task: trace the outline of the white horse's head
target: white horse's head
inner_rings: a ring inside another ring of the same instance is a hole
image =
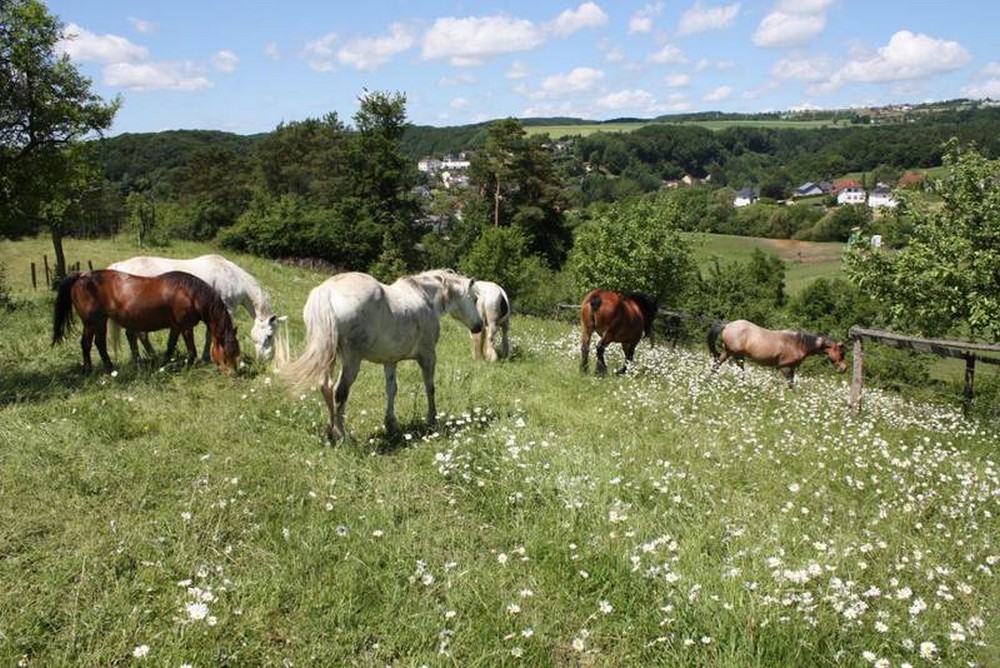
[[[475,289],[475,280],[450,271],[442,271],[438,274],[444,286],[444,311],[463,323],[472,333],[477,334],[482,331],[483,322],[476,304],[478,296]]]
[[[287,316],[270,315],[269,317],[256,317],[251,332],[251,338],[255,346],[257,359],[262,362],[270,361],[274,357],[276,339],[283,330],[281,325],[287,320]]]

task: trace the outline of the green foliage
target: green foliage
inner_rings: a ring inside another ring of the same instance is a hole
[[[815,241],[847,241],[856,230],[870,229],[872,218],[871,210],[866,204],[855,204],[851,205],[842,205],[834,208],[811,227],[802,230],[793,236],[797,239]]]
[[[716,259],[705,274],[700,274],[685,303],[685,310],[719,320],[747,319],[765,327],[775,326],[778,316],[778,310],[785,304],[784,279],[785,272],[783,262],[777,257],[757,249],[748,261],[738,261],[722,264]]]
[[[680,234],[676,227],[678,212],[676,204],[667,198],[659,199],[635,199],[613,204],[577,229],[574,246],[567,263],[580,295],[599,287],[625,292],[638,291],[648,293],[659,300],[662,309],[678,304],[693,278],[695,265],[690,245]]]
[[[7,279],[7,268],[5,264],[0,261],[0,310],[7,311],[11,311],[15,308],[16,304],[11,292],[10,286]]]
[[[833,336],[841,340],[845,340],[852,326],[875,327],[879,326],[880,309],[877,303],[860,291],[851,282],[838,278],[834,279],[818,278],[789,300],[788,309],[791,322],[797,328]]]
[[[944,203],[939,210],[916,209],[905,195],[901,204],[914,221],[913,233],[907,245],[898,251],[873,248],[864,243],[853,243],[846,256],[847,274],[860,288],[882,304],[894,325],[904,330],[932,336],[950,333],[997,340],[1000,336],[1000,181],[997,163],[986,159],[978,150],[951,143],[946,161],[951,171],[933,187]],[[866,230],[862,229],[862,238],[867,238]]]
[[[77,162],[84,159],[83,153],[66,149],[91,133],[99,132],[110,126],[120,100],[106,103],[90,90],[90,81],[79,73],[66,54],[57,55],[55,47],[60,35],[61,25],[42,3],[35,0],[8,0],[0,4],[0,156],[0,236],[15,238],[23,234],[36,232],[46,220],[43,209],[55,200],[76,199],[67,192],[79,173]],[[57,204],[58,208],[65,209],[65,204]]]
[[[484,149],[473,157],[469,171],[471,204],[465,212],[470,220],[484,226],[490,225],[497,227],[515,226],[521,230],[527,241],[529,253],[544,258],[550,267],[557,268],[563,264],[571,242],[571,234],[565,222],[562,186],[542,137],[527,138],[521,125],[516,119],[507,119],[491,125]]]

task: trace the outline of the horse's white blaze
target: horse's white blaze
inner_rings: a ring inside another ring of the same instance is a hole
[[[387,403],[385,421],[387,430],[395,427],[394,400],[396,389],[395,366],[399,361],[412,359],[417,361],[423,373],[428,405],[428,421],[436,419],[434,396],[434,373],[441,318],[446,312],[477,333],[482,327],[482,321],[476,308],[472,280],[448,270],[435,270],[402,278],[387,286],[367,274],[352,272],[335,275],[311,291],[303,310],[306,327],[306,346],[301,356],[281,369],[280,374],[292,386],[299,389],[319,383],[330,414],[328,433],[336,439],[344,438],[343,413],[348,394],[362,360],[383,364],[385,368]],[[331,380],[332,366],[340,360],[340,373],[335,384]]]
[[[112,264],[107,268],[142,276],[156,276],[169,271],[184,271],[201,279],[216,289],[233,317],[238,307],[242,306],[255,320],[250,333],[259,361],[269,361],[275,353],[275,339],[281,337],[284,329],[279,326],[285,320],[275,316],[272,310],[268,293],[264,290],[256,278],[231,261],[218,254],[209,254],[190,259],[180,259],[149,256],[138,256]]]

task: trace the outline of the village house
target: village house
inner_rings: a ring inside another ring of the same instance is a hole
[[[747,206],[756,202],[759,198],[759,191],[752,188],[744,188],[737,192],[733,202],[733,207],[740,207]]]
[[[868,199],[868,206],[873,209],[882,207],[895,208],[898,203],[894,195],[886,184],[880,183],[870,192]]]

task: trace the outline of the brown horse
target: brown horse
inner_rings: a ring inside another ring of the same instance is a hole
[[[178,336],[183,336],[188,351],[187,364],[192,364],[197,354],[192,329],[199,322],[205,322],[211,336],[211,358],[222,371],[231,372],[238,368],[240,352],[235,329],[227,308],[217,292],[201,279],[187,273],[175,271],[152,277],[137,276],[113,270],[97,270],[67,275],[60,283],[54,308],[53,345],[62,341],[72,326],[72,307],[76,310],[83,323],[81,345],[85,372],[91,371],[91,345],[95,342],[107,373],[115,369],[107,352],[107,323],[109,318],[126,330],[134,359],[139,359],[135,333],[170,329],[165,360],[173,356]]]
[[[621,342],[626,361],[617,373],[624,374],[633,359],[636,346],[643,337],[651,337],[653,324],[658,308],[654,300],[647,295],[640,293],[623,294],[609,290],[595,289],[586,296],[581,306],[581,371],[586,372],[589,364],[589,350],[592,334],[596,331],[601,337],[596,348],[596,375],[604,375],[607,370],[604,354],[606,347],[613,342]]]
[[[808,355],[825,354],[841,374],[847,369],[844,344],[829,338],[792,330],[771,330],[760,327],[747,320],[736,320],[728,323],[719,322],[712,325],[708,333],[708,348],[714,360],[713,371],[728,359],[733,359],[742,367],[744,357],[748,357],[765,366],[777,367],[785,377],[790,387],[794,385],[795,370]],[[722,348],[721,354],[716,347],[716,340],[721,332]]]

